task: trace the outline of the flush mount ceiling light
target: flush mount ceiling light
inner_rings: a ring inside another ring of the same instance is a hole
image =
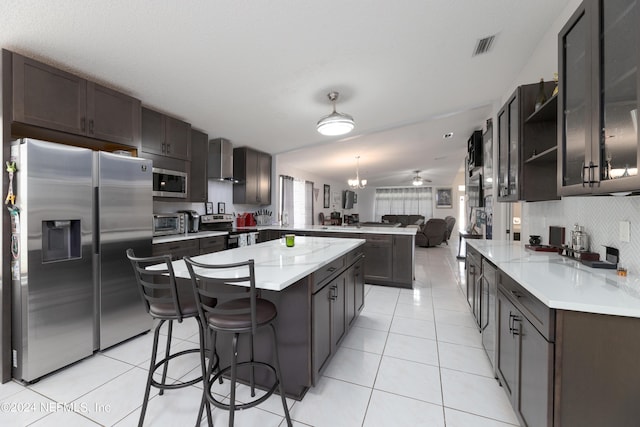
[[[414,178],[413,179],[412,184],[415,186],[420,186],[424,184],[426,182],[431,182],[431,180],[427,179],[423,179],[419,174],[420,171],[418,170],[415,171],[416,174]]]
[[[360,156],[356,156],[356,162],[357,160],[356,169],[356,178],[354,179],[349,179],[348,181],[348,185],[353,188],[356,189],[362,189],[366,187],[367,181],[366,179],[361,180],[359,177],[359,160]]]
[[[323,135],[332,136],[342,135],[350,132],[355,126],[353,117],[347,114],[336,112],[336,108],[335,104],[340,93],[334,91],[329,93],[327,96],[333,105],[333,112],[329,115],[322,118],[317,122],[317,131]]]

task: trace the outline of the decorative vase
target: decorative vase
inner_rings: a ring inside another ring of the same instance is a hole
[[[536,97],[535,106],[535,110],[537,111],[547,100],[547,98],[544,89],[544,80],[542,77],[540,80],[538,93]]]
[[[539,235],[530,235],[529,241],[530,245],[534,246],[538,246],[541,244],[541,240]]]

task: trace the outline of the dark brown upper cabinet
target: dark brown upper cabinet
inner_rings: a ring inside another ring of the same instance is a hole
[[[177,119],[143,107],[142,110],[142,151],[148,153],[184,160],[191,160],[191,126],[190,124]]]
[[[637,111],[640,97],[640,77],[638,71],[640,60],[640,4],[630,0],[585,0],[572,16],[558,35],[559,60],[558,135],[559,146],[558,167],[558,190],[561,195],[602,194],[640,190],[640,176],[638,172],[640,157]]]
[[[555,97],[550,97],[556,84],[553,82],[544,82],[545,95],[550,99],[537,110],[535,110],[536,98],[539,92],[539,83],[519,86],[509,98],[497,115],[498,171],[498,201],[503,202],[552,200],[558,198],[556,187],[557,147],[555,110],[556,106]]]
[[[192,202],[206,202],[208,197],[208,182],[207,171],[208,149],[208,135],[202,132],[191,129],[191,147],[192,159],[190,163],[189,186],[190,184],[189,199]]]
[[[240,182],[233,184],[233,203],[244,204],[248,204],[267,205],[271,203],[271,166],[272,162],[271,155],[246,147],[234,148],[233,155],[234,178]]]
[[[13,76],[13,121],[21,123],[126,145],[137,148],[140,140],[140,113],[141,105],[139,100],[129,96],[34,60],[14,53],[12,57]]]

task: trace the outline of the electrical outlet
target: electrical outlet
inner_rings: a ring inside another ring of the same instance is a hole
[[[630,222],[628,221],[620,221],[619,224],[619,240],[622,242],[630,242]]]

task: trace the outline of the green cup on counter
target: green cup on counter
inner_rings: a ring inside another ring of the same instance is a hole
[[[295,234],[286,234],[285,237],[286,246],[289,247],[294,247],[295,243]]]

